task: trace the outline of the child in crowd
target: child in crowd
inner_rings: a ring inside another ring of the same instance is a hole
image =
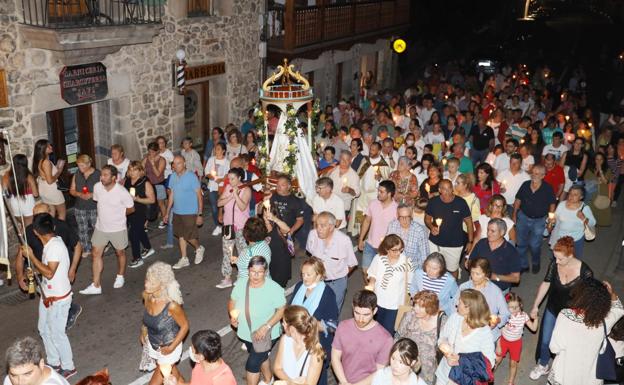
[[[332,146],[326,146],[323,151],[323,155],[319,160],[319,169],[322,170],[330,166],[337,164],[337,162],[335,158],[335,148]]]
[[[489,152],[486,158],[485,162],[493,166],[495,161],[498,156],[504,152],[503,146],[500,144],[495,145],[495,146],[491,152]]]
[[[422,225],[426,228],[424,220],[425,216],[425,210],[427,206],[428,200],[428,199],[424,197],[420,197],[416,202],[414,206],[413,213],[413,220]]]
[[[460,163],[459,159],[455,158],[451,158],[447,160],[446,165],[447,170],[443,172],[443,178],[446,179],[450,180],[453,184],[454,185],[457,178],[457,177],[460,173],[458,172]]]
[[[496,352],[496,368],[500,364],[509,351],[510,359],[510,367],[508,384],[513,385],[516,375],[521,356],[522,346],[522,340],[523,330],[525,325],[533,332],[537,332],[538,323],[538,319],[530,319],[529,315],[523,311],[522,300],[515,292],[509,292],[505,297],[507,302],[509,311],[511,315],[507,323],[503,328],[501,338],[497,341]]]

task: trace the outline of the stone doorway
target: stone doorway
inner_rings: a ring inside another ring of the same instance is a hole
[[[184,98],[184,118],[185,136],[189,136],[193,139],[194,147],[201,153],[204,147],[205,141],[209,139],[209,135],[210,119],[210,85],[209,81],[203,82],[186,86]],[[179,145],[178,142],[173,145]]]

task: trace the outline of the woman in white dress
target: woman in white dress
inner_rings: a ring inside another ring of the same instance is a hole
[[[490,321],[490,311],[484,296],[479,291],[472,289],[466,289],[461,292],[457,308],[457,313],[453,313],[449,318],[443,328],[438,341],[438,346],[444,355],[436,371],[436,385],[446,385],[452,382],[448,378],[452,366],[459,366],[459,353],[481,352],[489,361],[492,366],[495,362],[494,339],[489,325]]]
[[[610,285],[606,282],[603,283],[593,278],[589,278],[584,280],[572,290],[572,299],[568,308],[563,309],[558,315],[550,343],[550,350],[555,356],[549,376],[549,384],[554,385],[602,385],[604,381],[596,378],[596,368],[597,358],[602,349],[603,341],[617,321],[624,315],[622,304]]]
[[[57,166],[49,160],[49,156],[54,152],[52,146],[47,139],[42,139],[37,141],[34,148],[33,163],[32,172],[37,181],[40,196],[42,201],[50,206],[53,215],[56,215],[60,220],[65,220],[66,216],[66,212],[65,199],[62,192],[58,190],[57,181],[63,171],[65,161],[59,159]]]
[[[285,332],[280,339],[274,365],[274,375],[289,384],[294,383],[304,385],[316,385],[320,377],[325,353],[319,341],[319,322],[309,314],[305,307],[296,305],[291,305],[284,310],[282,325]]]

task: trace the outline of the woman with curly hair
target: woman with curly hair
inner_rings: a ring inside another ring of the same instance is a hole
[[[271,264],[271,250],[267,241],[268,231],[263,219],[256,217],[250,217],[245,223],[243,230],[243,237],[247,243],[247,247],[241,251],[239,256],[232,255],[230,258],[231,262],[237,266],[238,272],[238,279],[244,278],[248,278],[248,272],[247,267],[250,260],[255,256],[263,256],[268,263]]]
[[[549,346],[552,353],[556,355],[549,376],[549,384],[554,385],[603,385],[603,380],[596,378],[596,362],[604,340],[615,324],[624,314],[622,304],[609,283],[599,281],[593,278],[589,278],[581,281],[572,291],[572,299],[567,307],[559,313]]]
[[[144,308],[143,323],[141,337],[142,344],[146,344],[149,355],[159,367],[167,367],[172,369],[171,373],[178,381],[183,378],[175,365],[181,358],[183,341],[189,330],[189,322],[182,307],[183,301],[180,286],[175,277],[171,266],[163,262],[156,262],[147,269],[143,295]],[[155,369],[148,385],[158,385],[163,384],[163,376],[160,371]]]
[[[537,318],[540,304],[548,296],[546,307],[543,314],[540,326],[538,343],[536,349],[536,356],[537,364],[528,375],[532,380],[536,380],[549,372],[549,363],[551,356],[549,346],[557,316],[562,309],[570,307],[571,293],[572,289],[584,279],[593,277],[593,272],[587,264],[575,257],[574,244],[573,238],[569,236],[564,236],[557,241],[553,248],[554,257],[549,266],[543,281],[538,288],[534,303],[529,315],[533,319]]]

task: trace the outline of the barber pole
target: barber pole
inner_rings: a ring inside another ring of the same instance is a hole
[[[179,94],[184,94],[185,88],[185,73],[186,61],[182,60],[181,60],[177,62],[176,71],[176,82],[178,89]]]

